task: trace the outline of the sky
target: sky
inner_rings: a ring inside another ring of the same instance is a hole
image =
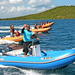
[[[31,14],[33,14],[45,11],[49,9],[56,8],[54,7],[61,6],[65,6],[63,5],[68,6],[72,5],[75,6],[75,0],[0,0],[0,18],[9,18],[14,17],[23,16]]]

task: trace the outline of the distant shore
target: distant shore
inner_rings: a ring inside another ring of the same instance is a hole
[[[33,14],[25,16],[17,17],[13,18],[9,18],[1,19],[0,20],[40,20],[53,19],[75,19],[75,6],[59,6],[61,7],[57,7],[43,12],[37,14]]]

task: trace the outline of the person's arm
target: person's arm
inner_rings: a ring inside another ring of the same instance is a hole
[[[24,33],[24,29],[26,28],[22,28],[21,34],[22,33]]]

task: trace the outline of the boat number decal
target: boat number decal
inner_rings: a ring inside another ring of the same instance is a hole
[[[5,59],[1,58],[0,57],[0,61],[3,61]]]
[[[51,59],[53,57],[43,57],[45,58],[40,58],[46,60],[47,59]]]

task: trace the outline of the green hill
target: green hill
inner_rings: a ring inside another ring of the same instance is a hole
[[[34,20],[38,19],[42,19],[40,20],[45,19],[75,19],[75,6],[59,6],[61,7],[57,7],[43,12],[37,14],[33,14],[25,16],[18,17],[14,18],[10,18],[4,19],[2,20],[31,20],[36,19]]]

